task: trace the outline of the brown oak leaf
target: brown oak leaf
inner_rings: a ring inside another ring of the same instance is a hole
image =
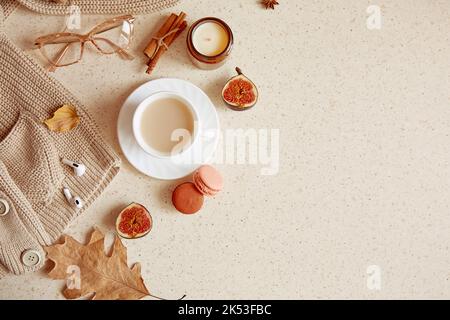
[[[104,251],[104,235],[99,229],[95,228],[90,237],[88,244],[84,245],[80,243],[70,236],[64,235],[62,244],[57,244],[50,246],[44,248],[47,253],[47,258],[54,262],[55,265],[49,273],[50,278],[66,280],[66,287],[62,294],[68,299],[74,299],[92,294],[92,300],[111,300],[115,299],[126,300],[140,299],[150,294],[144,283],[141,274],[140,264],[136,263],[130,270],[127,263],[127,249],[116,235],[111,255],[109,257]],[[73,279],[73,277],[79,277],[79,279]],[[75,274],[70,274],[76,270]]]

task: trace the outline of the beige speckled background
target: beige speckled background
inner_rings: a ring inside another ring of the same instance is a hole
[[[116,121],[121,104],[134,88],[150,79],[169,76],[189,80],[205,90],[216,105],[223,128],[277,128],[281,129],[280,172],[275,176],[260,176],[260,166],[218,165],[226,178],[226,189],[214,200],[208,200],[201,214],[188,217],[176,213],[170,204],[170,195],[177,182],[160,182],[141,175],[124,160],[122,171],[101,199],[68,229],[68,233],[82,240],[94,224],[112,232],[115,217],[120,207],[134,200],[150,207],[155,222],[154,231],[144,239],[127,242],[130,262],[142,261],[144,278],[153,294],[175,299],[186,293],[189,298],[290,298],[450,298],[450,292],[450,104],[450,4],[444,0],[338,0],[332,1],[282,0],[276,11],[264,11],[256,1],[186,0],[172,10],[188,12],[190,22],[208,15],[217,16],[227,21],[235,32],[236,44],[232,59],[219,71],[196,70],[188,61],[183,40],[179,40],[162,61],[153,77],[145,76],[141,52],[151,33],[169,11],[137,17],[137,41],[132,49],[139,58],[127,63],[116,57],[103,57],[91,50],[80,65],[58,70],[54,75],[87,105],[109,142],[120,152],[116,134]],[[220,89],[237,64],[259,85],[261,100],[257,107],[247,113],[237,113],[224,108],[220,98]],[[30,49],[34,36],[62,30],[64,18],[42,16],[20,9],[7,22],[7,32],[23,48],[39,60],[39,54]],[[41,272],[21,277],[10,277],[0,282],[0,298],[59,298],[63,282],[50,280]],[[381,5],[383,15],[382,30],[369,31],[366,27],[367,8],[371,4]],[[369,291],[366,285],[366,268],[374,263],[382,269],[382,287],[380,291]],[[83,17],[85,29],[102,20],[100,16]]]

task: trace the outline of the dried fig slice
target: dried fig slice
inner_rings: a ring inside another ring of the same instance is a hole
[[[241,69],[237,67],[236,70],[238,75],[230,79],[225,86],[222,92],[223,99],[231,109],[239,111],[247,110],[254,106],[257,102],[258,98],[258,91],[256,85],[248,78],[242,73]]]
[[[132,203],[122,210],[119,214],[116,221],[116,230],[119,235],[123,238],[128,239],[135,239],[143,237],[151,231],[153,222],[152,223],[152,218],[148,210],[144,206],[137,203]]]

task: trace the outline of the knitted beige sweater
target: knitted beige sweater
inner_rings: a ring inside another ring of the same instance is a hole
[[[47,14],[62,15],[67,13],[68,7],[70,5],[75,5],[79,7],[82,13],[91,13],[114,14],[123,13],[136,14],[140,14],[154,11],[169,7],[180,1],[178,0],[0,0],[13,6],[20,3],[21,4],[36,12]]]
[[[45,256],[41,246],[54,242],[74,218],[83,213],[104,190],[118,172],[120,164],[120,160],[113,150],[105,143],[96,125],[85,109],[73,95],[59,83],[48,75],[44,69],[27,56],[7,38],[3,32],[4,8],[9,14],[15,4],[9,0],[1,0],[0,11],[0,199],[10,207],[6,215],[0,215],[0,278],[9,273],[20,274],[37,270],[43,265]],[[176,1],[132,0],[80,0],[75,2],[79,3],[85,12],[111,13],[118,11],[128,12],[127,8],[134,12],[138,10],[149,11],[174,3]],[[67,133],[55,133],[48,130],[42,122],[51,116],[54,111],[64,104],[70,104],[75,106],[82,120],[77,128]],[[62,8],[47,1],[29,0],[18,0],[30,8],[49,13],[63,13]],[[77,210],[69,205],[62,192],[63,185],[69,187],[73,194],[80,196],[84,203],[83,209]],[[88,171],[81,177],[76,177],[71,168],[61,164],[62,157],[85,164]],[[30,266],[23,257],[31,250],[41,258],[39,263]],[[117,4],[107,8],[103,6],[113,3]]]

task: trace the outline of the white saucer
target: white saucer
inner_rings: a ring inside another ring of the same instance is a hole
[[[121,109],[118,120],[118,140],[124,154],[128,161],[139,171],[151,177],[163,180],[173,180],[182,178],[190,174],[203,164],[208,162],[214,154],[218,143],[219,135],[219,120],[215,107],[209,98],[201,89],[189,82],[177,79],[160,79],[145,83],[135,90],[127,99]],[[162,91],[166,91],[178,93],[191,102],[198,114],[200,125],[200,132],[198,138],[190,148],[184,153],[173,158],[159,158],[146,153],[138,144],[133,134],[132,125],[133,114],[140,103],[151,95]]]

